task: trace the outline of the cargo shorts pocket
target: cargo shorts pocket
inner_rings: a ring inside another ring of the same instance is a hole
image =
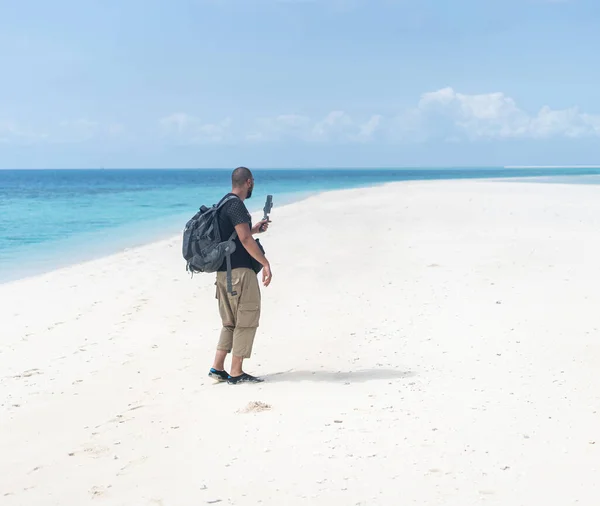
[[[254,303],[245,302],[239,304],[238,309],[236,326],[243,328],[254,328],[259,326],[260,314],[260,304]]]

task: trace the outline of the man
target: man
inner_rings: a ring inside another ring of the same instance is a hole
[[[230,194],[238,197],[226,202],[219,211],[218,222],[222,239],[230,237],[235,229],[237,233],[235,251],[230,255],[233,291],[237,293],[233,296],[227,292],[226,262],[218,269],[216,283],[216,296],[223,325],[217,347],[214,363],[209,373],[210,377],[233,384],[244,382],[259,382],[264,381],[246,373],[242,369],[243,360],[251,356],[253,344],[260,318],[261,306],[261,295],[257,275],[253,267],[258,262],[262,267],[262,278],[265,288],[271,283],[271,270],[270,265],[253,235],[266,231],[269,225],[268,220],[261,220],[253,227],[251,217],[244,203],[245,199],[250,198],[254,187],[254,179],[250,170],[245,167],[237,167],[232,174],[232,189]],[[225,370],[224,363],[226,356],[232,351],[231,369],[229,375]]]

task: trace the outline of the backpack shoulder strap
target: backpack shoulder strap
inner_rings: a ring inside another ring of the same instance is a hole
[[[222,198],[220,202],[218,203],[216,207],[216,211],[217,211],[226,203],[234,199],[239,199],[238,195],[230,194]],[[229,241],[234,240],[237,234],[237,233],[234,228],[234,230],[230,237],[229,236]]]
[[[232,283],[232,273],[230,251],[229,253],[229,246],[226,250],[226,273],[227,291],[232,295],[237,295],[237,292],[233,290]],[[240,198],[235,195],[231,194],[226,196],[218,203],[216,207],[216,212],[227,202],[233,199]],[[227,241],[233,241],[237,235],[235,228],[233,232]]]
[[[221,208],[224,204],[232,200],[232,199],[236,199],[240,198],[235,195],[231,194],[229,195],[227,195],[220,200],[216,207],[217,210]]]

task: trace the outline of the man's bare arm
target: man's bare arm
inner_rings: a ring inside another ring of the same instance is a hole
[[[260,249],[258,245],[252,235],[249,225],[246,222],[241,224],[237,224],[235,228],[239,239],[244,247],[252,257],[254,257],[261,265],[266,266],[270,265],[268,261]]]
[[[238,236],[243,246],[249,253],[253,257],[263,265],[262,276],[264,286],[269,286],[272,276],[270,265],[268,261],[260,249],[254,238],[252,236],[252,232],[248,224],[244,223],[245,224],[240,224],[235,227]]]

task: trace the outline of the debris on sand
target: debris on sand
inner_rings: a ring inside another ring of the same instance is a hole
[[[246,413],[261,412],[266,411],[271,409],[270,405],[260,401],[253,401],[248,403],[248,404],[245,408],[238,410],[238,413]]]

